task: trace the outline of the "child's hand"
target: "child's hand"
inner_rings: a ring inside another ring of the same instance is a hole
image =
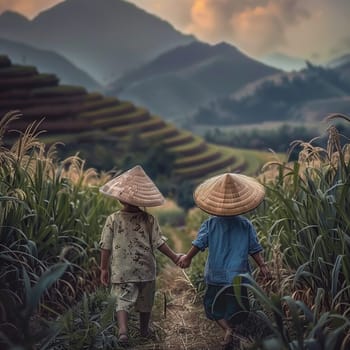
[[[185,255],[181,256],[177,263],[177,267],[178,266],[182,268],[186,268],[189,267],[191,263],[191,259],[186,256],[188,255]]]
[[[177,253],[176,255],[175,253],[175,258],[173,260],[174,263],[177,264],[182,256],[184,256],[184,254],[182,253]]]
[[[268,281],[272,279],[271,273],[270,272],[268,268],[265,264],[264,264],[260,266],[260,274],[264,280]]]
[[[108,286],[110,281],[109,270],[107,269],[103,269],[101,270],[100,279],[101,283],[105,286]]]

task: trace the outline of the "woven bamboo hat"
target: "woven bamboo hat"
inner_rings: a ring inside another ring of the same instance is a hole
[[[163,196],[154,183],[148,176],[140,165],[138,165],[112,179],[99,189],[105,195],[129,204],[140,207],[152,207],[162,205],[165,200]]]
[[[262,201],[264,199],[265,191],[263,186],[253,178],[240,174],[226,173],[208,179],[199,185],[194,192],[194,200],[198,207],[210,214],[220,216],[229,216],[242,214],[250,211],[257,207]]]

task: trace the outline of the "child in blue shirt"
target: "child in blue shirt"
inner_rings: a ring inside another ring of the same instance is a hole
[[[249,309],[248,297],[246,288],[241,286],[241,298],[246,310],[241,306],[234,295],[234,290],[232,286],[233,278],[241,273],[250,273],[249,256],[253,258],[258,265],[263,278],[272,278],[261,253],[262,248],[258,240],[256,232],[251,222],[241,214],[245,213],[255,208],[262,202],[265,192],[263,186],[252,178],[239,174],[226,173],[207,180],[197,187],[194,193],[194,199],[198,207],[212,215],[201,225],[196,238],[187,254],[181,257],[177,265],[183,268],[189,267],[194,256],[199,252],[208,248],[208,257],[205,265],[204,278],[207,286],[203,302],[206,315],[209,319],[214,320],[226,331],[222,345],[228,346],[232,341],[233,326],[244,319]]]

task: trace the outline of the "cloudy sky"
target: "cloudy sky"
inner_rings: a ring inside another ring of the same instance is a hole
[[[258,58],[273,52],[279,52],[288,55],[310,60],[317,63],[325,62],[330,59],[350,52],[350,27],[349,23],[350,9],[350,0],[175,0],[128,0],[150,13],[154,14],[168,21],[177,29],[185,33],[194,34],[197,38],[207,42],[214,43],[225,41],[229,42],[248,54]],[[11,9],[32,18],[40,12],[62,1],[63,0],[0,0],[0,12]]]

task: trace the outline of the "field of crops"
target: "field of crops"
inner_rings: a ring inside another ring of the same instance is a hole
[[[255,174],[269,157],[265,152],[248,164],[244,164],[246,159],[240,156],[241,151],[231,149],[223,150],[214,145],[209,145],[203,138],[195,136],[189,132],[178,128],[164,121],[161,116],[152,115],[149,111],[128,101],[123,101],[92,92],[88,92],[82,87],[76,86],[60,85],[57,77],[51,74],[40,74],[35,67],[15,65],[5,56],[0,56],[0,117],[12,110],[20,111],[21,115],[17,120],[12,122],[12,128],[24,131],[28,123],[37,120],[42,120],[39,129],[45,131],[42,140],[47,143],[62,142],[69,150],[69,146],[79,144],[82,149],[86,149],[87,162],[89,162],[88,156],[95,145],[106,148],[105,152],[109,152],[110,144],[104,145],[106,140],[118,145],[127,145],[135,135],[144,142],[144,148],[160,147],[172,153],[176,159],[173,175],[179,181],[185,180],[196,183],[201,179],[217,172],[233,169],[245,169],[251,174]],[[110,160],[110,170],[122,156],[116,153],[115,158]],[[89,135],[90,139],[85,136]]]
[[[117,203],[102,196],[97,188],[108,179],[106,175],[84,167],[84,161],[76,157],[61,160],[56,158],[54,148],[46,149],[34,125],[16,139],[12,146],[6,146],[6,139],[15,115],[7,114],[0,122],[0,300],[0,349],[118,349],[112,301],[108,298],[108,291],[100,286],[98,265],[99,255],[98,243],[101,230],[107,215],[117,208]],[[266,198],[262,205],[250,215],[263,245],[265,257],[273,274],[273,280],[265,284],[253,281],[249,288],[258,306],[255,311],[270,332],[267,338],[249,338],[248,343],[258,349],[308,349],[347,350],[350,345],[350,145],[343,141],[335,128],[330,127],[327,149],[316,148],[309,142],[302,143],[298,161],[293,163],[277,162],[267,164],[260,176],[267,190]],[[169,233],[170,244],[175,246],[175,239],[185,241],[184,246],[188,246],[194,233],[206,215],[197,209],[187,212],[169,204],[153,213],[159,217],[164,233]],[[187,272],[192,284],[201,294],[204,258],[202,254]],[[158,333],[158,338],[146,341],[138,337],[135,326],[131,331],[135,348],[162,348],[162,334]],[[176,232],[178,224],[182,226],[181,235]],[[160,266],[167,267],[158,256]],[[172,296],[163,296],[165,301]]]

